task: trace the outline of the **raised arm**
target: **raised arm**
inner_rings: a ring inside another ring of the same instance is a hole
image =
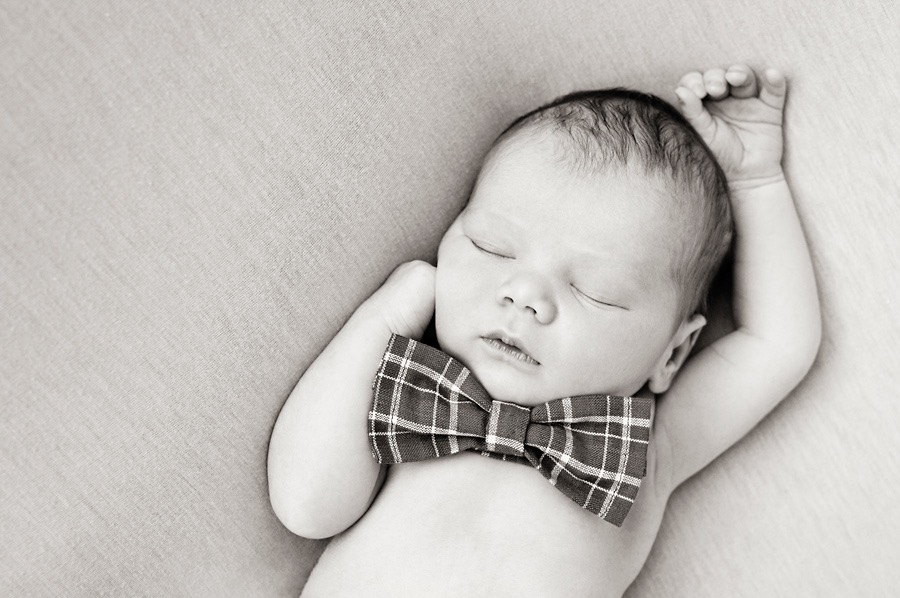
[[[434,267],[424,262],[406,262],[397,268],[377,292],[360,306],[326,348],[302,375],[279,414],[270,442],[268,457],[269,494],[274,511],[285,526],[296,534],[311,538],[327,538],[346,529],[365,513],[380,488],[386,470],[372,458],[367,435],[367,416],[372,404],[372,382],[392,332],[415,339],[421,337],[434,311]]]
[[[745,65],[686,74],[676,91],[682,111],[712,149],[728,177],[735,225],[735,250],[734,311],[736,330],[713,343],[688,361],[658,407],[657,422],[661,458],[667,459],[671,489],[701,469],[754,427],[782,399],[799,383],[815,359],[821,336],[819,303],[809,252],[788,185],[782,170],[782,119],[786,88],[784,75],[772,68],[759,77]]]

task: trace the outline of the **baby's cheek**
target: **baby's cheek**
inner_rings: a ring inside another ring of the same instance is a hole
[[[464,328],[465,302],[454,276],[439,276],[436,283],[435,316],[436,331],[440,347],[446,351],[457,344],[457,338]]]
[[[604,377],[611,368],[616,369],[618,365],[617,360],[619,352],[602,339],[596,339],[591,342],[572,346],[572,362],[575,366],[581,378],[587,380],[598,377]]]
[[[580,394],[599,392],[614,392],[624,385],[633,382],[636,373],[634,369],[636,353],[631,343],[613,328],[598,327],[594,328],[583,327],[582,329],[569,335],[569,341],[565,349],[566,361],[570,378],[577,386]]]
[[[443,315],[449,315],[457,310],[460,299],[460,294],[459,277],[454,271],[449,268],[441,268],[440,265],[437,269],[435,288],[435,314],[437,318]]]
[[[473,268],[464,255],[460,255],[458,251],[448,252],[444,262],[438,261],[436,281],[436,290],[439,300],[449,306],[470,303],[478,292],[482,277],[477,268]]]

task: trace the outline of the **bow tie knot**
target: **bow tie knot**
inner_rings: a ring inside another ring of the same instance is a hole
[[[525,452],[525,441],[531,417],[531,409],[505,401],[492,400],[486,428],[485,441],[485,449],[490,452],[518,457],[522,457]]]

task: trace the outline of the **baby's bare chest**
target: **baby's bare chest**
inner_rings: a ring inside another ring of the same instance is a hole
[[[364,517],[329,546],[310,578],[307,594],[315,596],[317,586],[323,593],[366,588],[371,595],[390,594],[393,583],[433,596],[468,591],[483,593],[485,586],[502,595],[517,593],[528,595],[578,595],[577,589],[590,590],[590,595],[620,595],[638,572],[656,536],[665,502],[660,505],[646,480],[624,525],[620,529],[579,507],[530,466],[491,459],[471,452],[430,461],[392,466],[382,490]]]

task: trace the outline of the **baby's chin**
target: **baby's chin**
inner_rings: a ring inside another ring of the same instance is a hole
[[[627,394],[627,393],[605,390],[602,383],[593,388],[576,387],[560,383],[569,377],[561,374],[554,376],[552,371],[543,364],[533,373],[525,374],[503,364],[487,363],[475,361],[469,368],[477,380],[481,383],[492,399],[532,407],[554,399],[590,395],[617,395],[636,396],[637,393]]]
[[[472,340],[462,336],[443,337],[439,334],[437,338],[441,349],[463,363],[485,389],[492,399],[532,407],[554,399],[590,394],[615,394],[602,391],[599,384],[596,388],[583,389],[586,381],[582,380],[578,388],[571,383],[573,379],[571,370],[559,371],[550,363],[542,363],[538,365],[523,365],[515,362],[499,359],[482,345],[482,339]],[[592,380],[589,385],[593,387],[596,380]]]
[[[545,366],[537,366],[535,372],[526,374],[504,364],[476,362],[469,366],[476,379],[480,382],[492,399],[530,407],[535,406],[556,398],[567,396],[549,388],[540,369]]]

